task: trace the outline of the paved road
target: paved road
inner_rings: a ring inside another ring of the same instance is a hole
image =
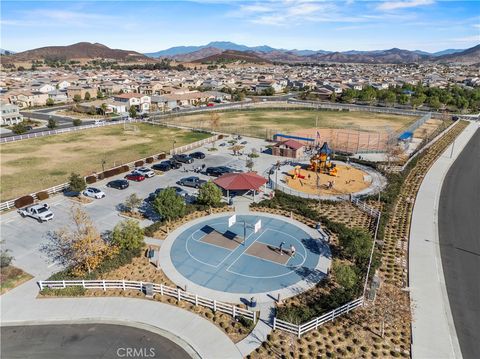
[[[446,286],[453,318],[462,354],[465,359],[480,358],[480,129],[475,134],[450,169],[444,181],[440,198],[439,215],[439,234],[440,248]]]
[[[192,358],[181,347],[172,341],[160,335],[141,329],[125,326],[102,324],[79,324],[75,325],[51,325],[17,326],[1,327],[2,342],[1,349],[1,357],[6,359],[15,358],[47,359],[80,358],[84,359],[133,357],[138,358],[143,357],[163,359],[183,359]]]

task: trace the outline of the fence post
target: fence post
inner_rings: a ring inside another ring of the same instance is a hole
[[[181,289],[177,288],[177,300],[180,301],[181,299],[181,295],[180,290]]]
[[[164,293],[163,288],[163,284],[160,284],[160,293],[163,297]]]
[[[62,282],[64,290],[66,288],[66,284],[64,279]]]
[[[234,305],[232,305],[232,315],[235,320],[236,314],[236,306]]]
[[[85,290],[85,280],[82,280],[82,286]]]
[[[43,289],[43,281],[40,281],[38,282],[39,284],[41,292]]]
[[[216,312],[216,300],[213,300],[213,311]]]
[[[199,295],[195,294],[195,306],[198,306],[198,296]]]
[[[122,283],[122,287],[124,292],[126,288],[125,285],[125,281],[123,278]]]
[[[253,321],[255,324],[256,320],[256,313],[254,310],[253,315]]]
[[[299,339],[301,336],[301,325],[298,325],[298,335],[297,333]]]
[[[276,328],[276,317],[274,317],[273,320],[273,330],[277,329]]]
[[[103,290],[106,291],[106,289],[105,280],[102,281],[103,285]]]

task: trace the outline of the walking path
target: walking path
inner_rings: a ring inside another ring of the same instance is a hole
[[[425,176],[418,193],[412,215],[409,255],[409,282],[411,298],[415,307],[413,316],[412,335],[412,358],[458,358],[462,357],[453,321],[446,289],[440,253],[438,230],[438,211],[439,199],[443,181],[450,167],[478,128],[478,123],[471,123],[444,152],[431,168]]]
[[[20,286],[1,296],[1,325],[69,323],[112,323],[139,327],[153,331],[170,333],[169,339],[176,338],[175,342],[191,353],[195,357],[218,359],[236,359],[242,358],[242,354],[233,342],[217,327],[207,320],[197,315],[171,305],[142,299],[119,297],[85,298],[53,298],[37,299],[38,288],[35,279]]]
[[[244,358],[258,347],[265,341],[267,340],[267,335],[271,333],[273,324],[273,318],[275,314],[275,304],[273,301],[269,303],[264,303],[260,304],[260,315],[257,324],[250,334],[241,341],[236,344],[238,349],[241,353]]]

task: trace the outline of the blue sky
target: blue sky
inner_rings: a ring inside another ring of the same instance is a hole
[[[239,1],[206,0],[186,1],[48,1],[9,1],[1,0],[1,48],[16,51],[20,51],[49,45],[66,45],[82,41],[102,43],[110,47],[147,52],[152,52],[180,45],[202,45],[212,41],[230,41],[251,46],[266,45],[279,48],[342,51],[354,49],[359,50],[385,49],[395,47],[413,50],[437,51],[449,48],[466,48],[480,44],[480,1],[404,0],[362,1],[357,0],[315,1],[311,0]]]

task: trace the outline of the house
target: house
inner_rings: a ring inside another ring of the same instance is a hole
[[[98,100],[82,103],[77,106],[78,110],[82,112],[87,113],[91,112],[93,106],[95,109],[95,113],[105,115],[111,114],[115,113],[120,115],[127,114],[127,110],[126,103],[108,99],[106,100]]]
[[[56,89],[55,86],[48,84],[39,83],[37,84],[32,84],[31,87],[31,91],[34,92],[48,93],[55,90]]]
[[[84,99],[87,92],[89,93],[91,97],[95,97],[96,95],[96,89],[95,91],[92,87],[84,86],[70,86],[66,88],[67,92],[67,96],[72,99],[77,95],[79,95],[81,99]]]
[[[292,139],[287,140],[279,142],[272,147],[272,153],[274,156],[278,156],[294,158],[298,158],[302,157],[304,153],[304,148],[306,146],[302,143]]]
[[[114,101],[125,104],[128,111],[132,105],[136,108],[138,112],[142,113],[150,111],[151,97],[149,96],[137,93],[125,93],[114,96]]]
[[[12,104],[2,103],[1,104],[0,125],[12,125],[17,124],[23,121],[23,116],[19,113],[19,109],[18,106]]]
[[[15,92],[10,94],[8,98],[10,103],[16,105],[20,108],[26,108],[34,106],[42,106],[46,105],[46,102],[48,98],[48,94],[39,92],[23,91]]]
[[[48,97],[54,100],[55,103],[65,103],[71,101],[71,100],[67,95],[66,91],[54,90],[48,93]]]

